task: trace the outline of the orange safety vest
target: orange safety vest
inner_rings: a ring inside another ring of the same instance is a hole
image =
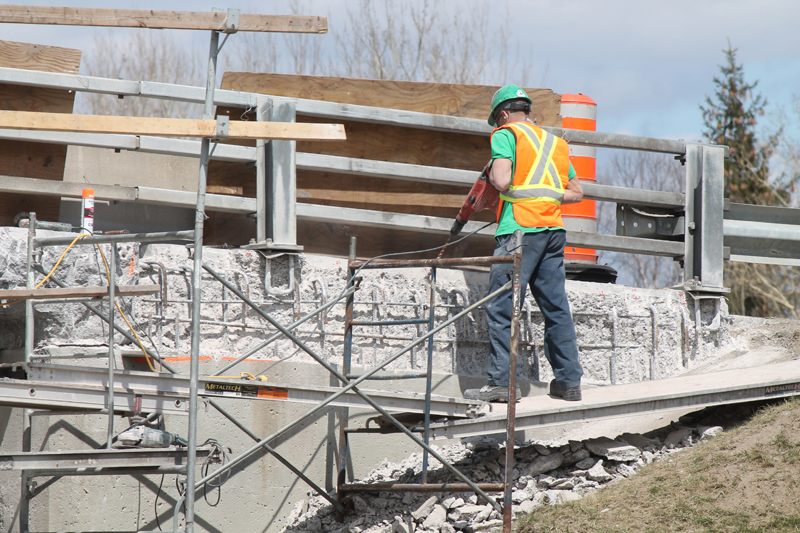
[[[569,167],[569,150],[567,142],[528,122],[514,122],[495,129],[492,134],[501,129],[509,129],[516,137],[516,147],[515,168],[511,186],[508,190],[500,193],[500,201],[496,211],[498,224],[500,220],[504,202],[512,202],[514,218],[521,226],[534,228],[543,227],[563,227],[560,207],[568,181]]]

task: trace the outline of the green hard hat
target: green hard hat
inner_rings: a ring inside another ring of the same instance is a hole
[[[516,85],[505,85],[496,91],[492,99],[491,106],[491,112],[487,121],[490,126],[497,126],[494,118],[498,107],[509,100],[523,99],[532,105],[532,101],[522,88]]]

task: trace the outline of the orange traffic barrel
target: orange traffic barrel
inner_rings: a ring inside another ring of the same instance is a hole
[[[563,94],[561,98],[562,128],[596,131],[596,121],[597,107],[595,101],[587,96],[580,94]],[[577,204],[562,205],[561,211],[566,230],[571,231],[593,233],[597,233],[596,204],[594,200],[585,199]],[[579,180],[596,182],[596,147],[569,145],[570,160]],[[597,250],[591,249],[579,248],[567,245],[565,249],[565,260],[597,263]]]

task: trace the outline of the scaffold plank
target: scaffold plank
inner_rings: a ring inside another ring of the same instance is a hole
[[[203,137],[212,138],[221,135],[214,120],[183,119],[86,115],[70,115],[59,113],[49,113],[6,111],[0,111],[0,128],[28,130],[115,134],[154,135],[172,137]],[[231,121],[226,137],[233,139],[311,140],[346,140],[344,128],[341,124],[319,124]]]
[[[249,400],[262,400],[304,403],[319,403],[339,391],[339,387],[289,384],[224,378],[213,376],[201,376],[199,381],[201,397],[216,398],[235,398]],[[187,400],[189,393],[189,378],[184,375],[124,370],[115,374],[115,391],[133,394],[165,395],[170,398]],[[106,370],[102,368],[69,366],[40,363],[31,363],[27,366],[29,380],[40,383],[44,380],[70,387],[100,387],[103,391],[108,381]],[[425,409],[425,395],[421,393],[360,389],[386,409],[396,412],[422,413]],[[471,417],[482,403],[461,398],[451,398],[434,395],[431,400],[431,414],[456,418]],[[349,391],[330,404],[334,406],[357,407],[368,407],[365,401],[354,392]],[[0,385],[0,405],[4,405],[3,388]]]
[[[226,12],[197,12],[125,9],[89,8],[8,5],[1,5],[0,10],[0,23],[11,23],[51,25],[63,25],[165,29],[211,30],[224,31],[228,24]],[[327,33],[327,18],[317,16],[240,14],[237,31],[294,33]]]
[[[108,296],[109,292],[109,286],[88,286],[86,287],[80,287],[33,289],[16,289],[0,290],[0,300],[4,299],[8,300],[13,299],[19,300],[38,299],[81,298],[89,297],[90,298]],[[159,284],[144,284],[142,285],[122,285],[116,286],[115,290],[116,296],[140,296],[158,293],[161,289]]]
[[[0,405],[14,407],[59,411],[103,412],[107,407],[107,387],[100,385],[71,385],[46,381],[21,380],[5,378],[0,378]],[[153,391],[133,391],[116,386],[114,410],[116,414],[128,414],[136,412],[135,396],[142,396],[141,412],[148,413],[154,412],[177,415],[185,415],[188,411],[188,403],[185,396]]]
[[[610,418],[687,407],[700,409],[708,406],[784,397],[800,394],[800,360],[785,362],[755,367],[692,375],[606,387],[584,388],[582,402],[567,402],[541,395],[522,399],[517,408],[514,426],[517,430],[584,421]],[[471,419],[432,425],[431,430],[434,439],[449,439],[480,435],[504,433],[506,427],[505,404],[495,404],[493,408],[495,414]]]
[[[13,454],[0,455],[0,470],[24,470],[40,475],[101,475],[109,473],[109,469],[113,469],[115,473],[134,470],[157,470],[161,467],[186,467],[186,448],[178,447],[146,449],[142,448],[130,449],[22,452]],[[211,447],[197,447],[197,457],[201,459],[208,457]]]

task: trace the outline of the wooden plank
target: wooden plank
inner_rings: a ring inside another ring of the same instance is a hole
[[[297,151],[356,158],[476,171],[480,171],[492,156],[488,138],[475,135],[441,132],[403,127],[383,127],[361,122],[342,121],[348,136],[347,142],[327,143],[323,144],[315,141],[302,141],[297,143]],[[305,123],[319,123],[325,120],[312,117],[299,117]]]
[[[0,300],[54,299],[67,298],[77,298],[84,297],[93,298],[97,297],[108,296],[109,292],[109,286],[88,286],[85,287],[49,288],[41,289],[18,289],[0,290]],[[158,293],[161,289],[160,285],[156,284],[145,284],[143,285],[122,285],[116,286],[116,296],[140,296]]]
[[[243,187],[217,186],[212,185],[206,187],[206,193],[211,194],[219,194],[239,196],[243,196],[244,194]]]
[[[0,111],[0,128],[43,131],[169,136],[182,137],[215,137],[217,133],[217,121],[207,120],[88,115],[67,115],[63,114],[14,111]],[[236,121],[230,123],[228,138],[289,140],[302,139],[327,140],[342,140],[346,138],[343,125],[337,124],[316,124]]]
[[[0,175],[26,177],[62,181],[68,146],[17,141],[4,141],[0,146]],[[81,50],[6,41],[0,41],[0,66],[48,72],[78,74],[81,57]],[[28,111],[58,113],[72,113],[75,94],[70,91],[0,84],[0,109],[18,111]],[[10,226],[16,213],[35,211],[41,220],[59,221],[60,198],[37,197],[24,194],[0,194],[0,226]]]
[[[198,12],[89,8],[57,7],[13,5],[0,5],[0,23],[76,25],[81,26],[120,27],[166,29],[226,30],[227,12]],[[327,33],[327,17],[290,15],[261,15],[241,14],[237,31],[301,33]]]
[[[322,224],[298,219],[298,244],[303,245],[305,250],[315,253],[345,257],[349,248],[349,238],[352,234],[357,237],[357,254],[360,259],[366,259],[380,255],[405,251],[425,250],[444,245],[447,240],[447,235],[436,235],[414,231],[395,231],[389,232],[379,229],[360,226],[353,226],[334,224]],[[494,250],[494,238],[482,236],[473,236],[463,241],[448,247],[443,257],[462,257],[491,256]],[[402,256],[404,258],[436,258],[440,251],[436,251]]]
[[[444,185],[430,185],[425,183],[346,175],[333,173],[298,170],[297,175],[297,198],[299,202],[384,211],[411,213],[447,218],[456,216],[470,188]],[[487,222],[493,215],[487,210]]]
[[[491,98],[499,86],[489,86],[360,79],[333,77],[301,76],[264,73],[225,72],[220,88],[274,95],[404,110],[481,119],[486,120],[489,114]],[[549,89],[524,88],[533,101],[532,116],[540,126],[561,127],[560,106],[560,96]]]
[[[81,60],[81,50],[9,41],[0,41],[0,66],[7,68],[14,68],[57,73],[78,74]]]

